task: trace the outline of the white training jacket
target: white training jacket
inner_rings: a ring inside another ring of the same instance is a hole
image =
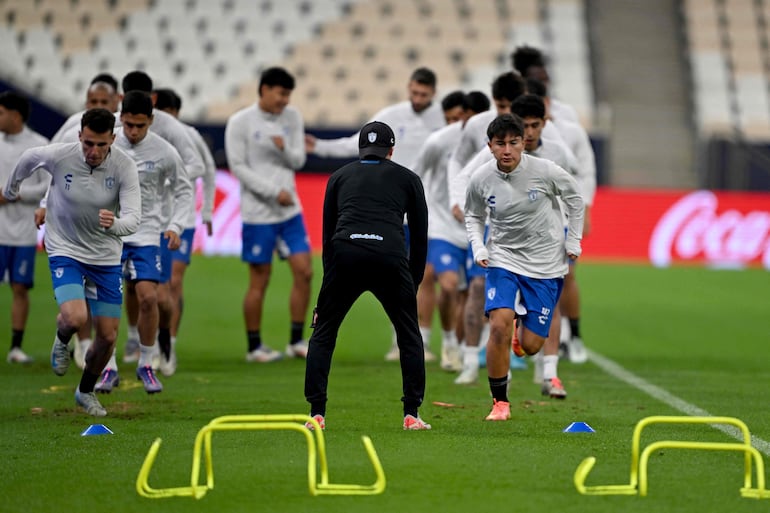
[[[265,112],[256,104],[234,113],[228,120],[225,132],[225,147],[230,170],[241,183],[241,214],[244,224],[272,224],[285,221],[301,213],[302,209],[296,190],[295,171],[304,166],[306,159],[304,140],[304,124],[299,111],[289,105],[278,115]],[[282,189],[293,195],[294,205],[281,206],[276,199]],[[280,150],[272,140],[272,136],[283,136],[284,149]]]
[[[580,256],[584,208],[576,180],[565,170],[548,160],[522,154],[518,166],[510,173],[501,172],[494,160],[487,163],[472,175],[468,188],[465,209],[466,228],[476,262],[487,259],[490,267],[498,267],[523,276],[542,279],[563,277],[568,271],[568,253]],[[566,242],[558,197],[564,202],[569,220]],[[484,240],[485,222],[489,220],[489,235],[485,247]]]

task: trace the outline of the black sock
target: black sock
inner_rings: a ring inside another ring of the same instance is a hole
[[[412,407],[404,405],[404,416],[409,415],[411,415],[416,418],[419,416],[418,413],[418,408],[415,406]]]
[[[168,359],[170,358],[171,343],[170,340],[170,328],[159,328],[158,333],[158,341],[160,349],[164,356]]]
[[[82,393],[89,393],[94,391],[95,385],[99,378],[100,374],[94,374],[88,371],[89,370],[84,370],[81,379],[79,386],[79,391]]]
[[[323,402],[313,403],[311,403],[311,411],[310,416],[313,417],[317,415],[325,416],[326,403],[324,400]]]
[[[249,352],[253,351],[257,349],[262,346],[260,331],[256,330],[257,331],[247,331],[248,347]]]
[[[302,340],[302,336],[304,329],[304,322],[291,322],[290,343],[293,344],[300,342]]]
[[[24,330],[12,330],[12,334],[11,349],[16,348],[20,348],[22,343],[24,332]]]
[[[496,401],[509,402],[507,394],[508,377],[506,376],[499,378],[495,378],[489,377],[488,379],[491,393],[493,397]]]
[[[60,342],[61,341],[64,345],[68,345],[71,339],[75,332],[74,331],[71,333],[67,335],[63,334],[60,330],[57,330],[57,336]]]
[[[571,336],[579,338],[580,337],[579,318],[570,318],[569,321],[571,333]]]

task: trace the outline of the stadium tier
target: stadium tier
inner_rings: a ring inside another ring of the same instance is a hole
[[[310,126],[355,126],[388,103],[403,100],[408,75],[416,66],[427,65],[437,72],[442,93],[458,88],[488,90],[494,75],[510,68],[509,54],[517,45],[528,44],[541,48],[550,56],[553,94],[574,106],[587,127],[593,120],[593,96],[583,0],[107,0],[0,0],[0,45],[0,77],[66,113],[81,109],[86,85],[92,76],[105,70],[119,77],[133,69],[147,70],[159,86],[175,87],[184,98],[183,118],[195,122],[223,122],[231,113],[255,100],[257,76],[262,68],[280,63],[296,74],[299,82],[293,100]]]

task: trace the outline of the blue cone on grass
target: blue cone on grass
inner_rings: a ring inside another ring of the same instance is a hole
[[[109,434],[113,434],[113,432],[103,424],[94,424],[85,429],[81,434],[81,436],[88,436]]]

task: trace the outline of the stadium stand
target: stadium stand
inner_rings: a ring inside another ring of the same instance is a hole
[[[404,99],[406,78],[416,66],[428,65],[437,72],[442,93],[457,88],[488,90],[494,75],[510,68],[508,54],[519,44],[539,45],[551,58],[554,93],[575,106],[588,126],[592,120],[593,106],[583,0],[215,0],[0,0],[0,44],[0,76],[67,113],[80,108],[86,82],[97,72],[108,71],[119,76],[132,69],[145,69],[160,86],[172,86],[180,91],[186,104],[182,114],[189,121],[221,123],[235,110],[254,101],[258,74],[264,66],[281,64],[297,75],[298,86],[292,101],[301,109],[309,126],[354,126],[384,105]]]
[[[693,72],[694,102],[696,107],[697,125],[701,131],[708,133],[738,132],[747,138],[767,140],[770,136],[770,49],[768,45],[770,38],[770,3],[750,0],[685,0],[684,5],[685,23]]]

